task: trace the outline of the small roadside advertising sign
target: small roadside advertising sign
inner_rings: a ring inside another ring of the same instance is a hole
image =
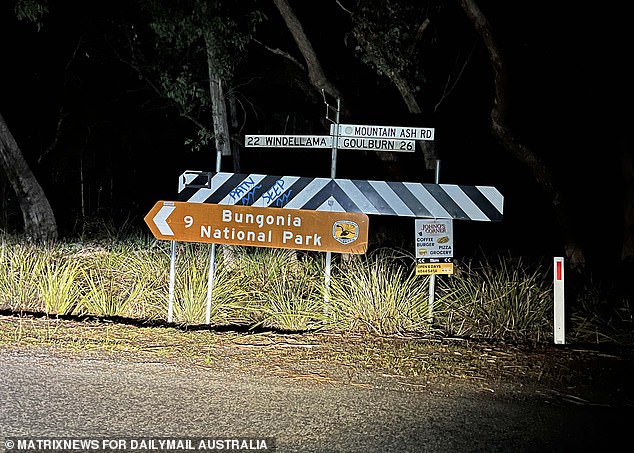
[[[415,219],[415,255],[417,264],[416,269],[416,275],[447,274],[453,274],[453,231],[452,227],[453,221],[450,219]]]
[[[449,275],[453,274],[453,263],[416,263],[416,275],[435,275],[442,274]]]
[[[363,254],[367,251],[369,220],[367,214],[247,206],[165,201],[158,201],[143,219],[157,239],[187,242],[209,243],[247,246],[355,254]]]

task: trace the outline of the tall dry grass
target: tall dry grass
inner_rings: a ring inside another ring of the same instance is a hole
[[[229,254],[218,253],[215,264],[211,305],[211,325],[257,327],[297,331],[318,330],[367,332],[380,335],[441,333],[446,335],[514,341],[552,342],[552,273],[548,264],[532,264],[507,256],[460,262],[454,276],[436,276],[432,324],[428,320],[429,276],[416,276],[413,255],[397,250],[379,249],[362,256],[334,256],[329,287],[325,286],[325,255],[320,253],[238,247]],[[50,315],[85,315],[105,317],[124,317],[142,320],[167,319],[170,252],[169,243],[141,237],[127,239],[59,243],[43,247],[27,244],[12,236],[0,238],[0,309],[46,313]],[[585,342],[632,341],[633,314],[627,298],[607,302],[600,288],[588,286],[571,302],[568,338]],[[174,322],[185,326],[205,323],[210,255],[209,246],[198,244],[178,244],[174,301]]]

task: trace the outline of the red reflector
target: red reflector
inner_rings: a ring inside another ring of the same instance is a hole
[[[561,281],[562,279],[562,263],[561,261],[557,261],[556,264],[556,280]]]

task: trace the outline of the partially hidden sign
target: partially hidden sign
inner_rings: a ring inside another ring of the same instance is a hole
[[[248,246],[356,254],[363,254],[367,251],[369,220],[367,214],[322,211],[284,209],[278,208],[167,201],[158,201],[144,219],[155,238],[163,240]]]

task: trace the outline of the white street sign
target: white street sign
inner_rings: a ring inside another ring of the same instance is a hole
[[[393,139],[424,140],[434,141],[435,128],[400,127],[394,126],[359,125],[348,124],[339,124],[339,137],[359,137],[370,138]]]
[[[327,135],[323,136],[303,135],[245,135],[245,147],[264,147],[271,148],[275,147],[294,148],[332,148],[333,144],[333,137]],[[381,151],[404,152],[415,152],[415,140],[396,140],[392,139],[339,137],[338,142],[338,148],[344,150],[360,150]]]
[[[352,149],[360,150],[381,151],[406,152],[415,152],[415,140],[401,140],[372,138],[364,138],[338,137],[338,148],[347,150]]]
[[[332,137],[327,135],[320,136],[310,135],[245,135],[245,147],[273,147],[296,148],[332,148]]]

